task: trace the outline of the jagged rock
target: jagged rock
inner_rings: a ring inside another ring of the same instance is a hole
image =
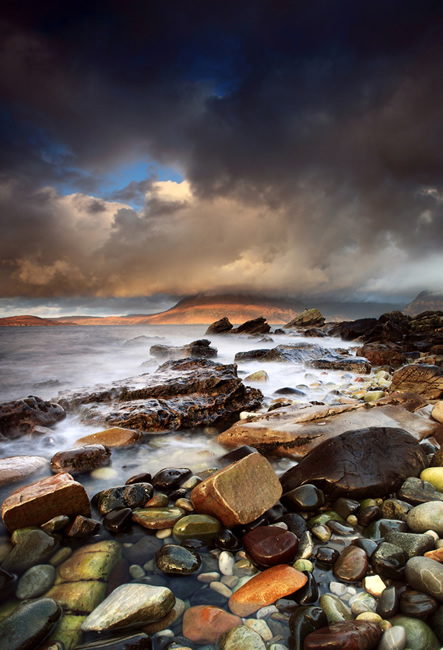
[[[342,358],[338,354],[315,343],[307,343],[304,342],[295,344],[281,345],[271,349],[263,349],[253,350],[237,353],[234,360],[238,362],[256,360],[267,362],[284,362],[301,363],[322,358],[333,360]]]
[[[262,317],[256,318],[245,322],[236,328],[232,329],[230,333],[241,334],[264,334],[269,333],[271,329],[270,325],[266,321],[266,319]]]
[[[196,512],[214,516],[226,526],[251,523],[277,502],[281,495],[281,487],[273,469],[267,460],[259,454],[254,452],[216,472],[193,489],[190,497]]]
[[[224,334],[229,332],[233,330],[233,326],[227,317],[223,317],[223,318],[211,324],[208,328],[205,334],[207,335],[220,334]]]
[[[50,464],[51,469],[53,473],[67,472],[73,474],[89,471],[109,464],[111,455],[111,451],[101,444],[95,444],[66,450],[56,453],[52,458]]]
[[[280,479],[285,493],[304,483],[312,483],[318,486],[329,496],[333,498],[344,496],[359,499],[369,496],[373,498],[386,495],[400,487],[407,477],[418,476],[428,463],[424,450],[412,436],[404,430],[396,428],[371,427],[362,429],[348,431],[319,445],[295,466],[284,473]]]
[[[328,359],[330,358],[323,359],[319,359],[309,362],[308,366],[316,369],[344,371],[353,372],[363,374],[369,374],[371,371],[371,365],[366,358],[350,357],[338,357],[340,358]]]
[[[0,404],[0,434],[8,438],[16,438],[28,434],[32,434],[36,426],[49,427],[62,420],[66,417],[65,411],[61,405],[45,401],[38,397],[32,396],[27,397],[27,398]]]
[[[174,360],[181,359],[190,357],[195,358],[212,358],[216,357],[218,352],[216,348],[210,347],[210,341],[207,339],[201,339],[184,346],[153,345],[150,349],[150,353],[153,357]]]
[[[361,357],[365,357],[373,366],[381,366],[386,365],[394,367],[398,367],[406,363],[406,356],[398,346],[389,345],[380,343],[368,343],[356,350],[356,354]]]
[[[59,399],[68,411],[82,411],[82,422],[93,422],[144,431],[156,431],[185,429],[214,424],[244,410],[252,410],[258,407],[262,400],[262,393],[256,388],[246,387],[238,377],[236,366],[232,364],[226,365],[218,364],[206,359],[186,359],[174,361],[168,361],[159,367],[155,373],[115,382],[107,386],[100,386],[88,391],[66,393]]]
[[[21,480],[47,466],[48,462],[46,458],[38,456],[14,456],[0,459],[0,486],[3,485]]]
[[[306,309],[283,327],[290,329],[295,328],[316,327],[320,327],[325,324],[325,319],[319,310],[315,308],[311,309]]]
[[[434,365],[416,364],[409,364],[399,369],[393,374],[390,389],[391,392],[395,391],[406,392],[414,392],[430,400],[443,398],[443,368]]]
[[[287,406],[253,416],[248,421],[242,420],[237,422],[217,437],[217,442],[225,446],[234,447],[241,445],[250,445],[262,453],[286,457],[302,457],[326,440],[344,433],[352,428],[375,427],[400,427],[406,429],[419,440],[433,434],[438,424],[421,416],[412,414],[400,406],[366,407],[360,403],[342,405],[307,406],[299,405]]]
[[[378,321],[374,318],[365,318],[361,319],[358,319],[354,321],[346,321],[338,323],[328,330],[328,334],[331,336],[339,336],[344,340],[350,341],[362,336],[368,335],[375,327]]]
[[[76,516],[80,514],[88,517],[91,513],[89,499],[83,486],[66,473],[61,473],[42,480],[15,491],[5,499],[2,505],[1,514],[4,524],[11,531],[28,526],[38,526],[59,515]]]

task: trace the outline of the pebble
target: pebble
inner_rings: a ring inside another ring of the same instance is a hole
[[[190,514],[179,519],[173,527],[173,536],[180,542],[189,538],[207,541],[214,538],[221,530],[222,526],[218,519],[209,515],[201,514]]]
[[[51,598],[42,598],[34,600],[26,601],[21,603],[15,608],[11,614],[0,621],[0,641],[1,647],[5,650],[30,650],[33,648],[38,648],[43,641],[54,628],[61,615],[61,609],[57,602]]]
[[[135,522],[148,529],[153,530],[168,529],[174,526],[179,519],[185,515],[185,511],[183,509],[175,507],[163,508],[148,508],[144,509],[140,508],[133,510],[132,518]]]
[[[270,628],[266,622],[262,619],[250,619],[245,619],[245,626],[251,629],[258,633],[264,641],[269,641],[273,638],[273,634]]]
[[[406,643],[406,631],[404,627],[397,625],[399,626],[392,627],[384,632],[377,650],[404,650]]]
[[[257,565],[270,567],[274,565],[293,562],[298,546],[298,539],[294,533],[270,526],[258,526],[247,533],[243,538],[243,542],[244,548],[247,553]]]
[[[253,630],[245,626],[241,625],[234,628],[222,634],[218,639],[215,646],[215,650],[266,650],[266,644],[259,634]]]
[[[424,622],[418,619],[404,616],[397,616],[391,620],[393,627],[400,626],[406,630],[406,647],[415,650],[440,650],[441,645],[438,639],[430,627]]]
[[[209,584],[212,582],[221,580],[220,579],[220,574],[217,572],[205,572],[207,573],[202,573],[197,576],[197,580],[203,583]]]
[[[349,545],[344,549],[335,563],[333,570],[335,577],[346,582],[354,582],[362,579],[366,573],[368,566],[368,560],[365,551],[357,546]]]
[[[349,606],[350,604],[352,614],[355,616],[365,613],[370,612],[375,612],[377,608],[377,600],[371,595],[367,592],[360,592],[352,597],[349,601]]]
[[[227,612],[223,609],[213,606],[200,605],[188,608],[184,613],[182,626],[183,635],[192,641],[199,644],[215,643],[221,634],[242,624],[241,618]]]
[[[229,587],[223,583],[218,581],[212,581],[209,586],[212,590],[218,593],[227,598],[231,597],[233,593]]]
[[[192,574],[198,571],[201,565],[201,557],[195,552],[180,546],[172,544],[165,544],[156,552],[156,563],[158,568],[164,573],[168,575],[187,575]]]
[[[36,598],[42,595],[51,588],[55,580],[56,574],[54,566],[47,564],[37,565],[30,567],[19,580],[16,592],[16,597],[21,600]]]
[[[386,587],[386,585],[383,581],[379,575],[375,575],[373,576],[368,576],[363,579],[362,583],[365,590],[371,594],[376,597],[380,597],[381,594]]]
[[[303,648],[306,650],[318,650],[325,647],[329,650],[339,650],[343,648],[347,648],[355,650],[364,650],[368,648],[376,648],[382,636],[382,631],[377,623],[366,621],[359,621],[344,621],[335,624],[333,630],[327,627],[313,632],[306,637]]]
[[[424,592],[443,602],[443,566],[438,562],[426,557],[413,557],[406,563],[405,576],[407,581],[411,587],[419,591]]]
[[[221,551],[219,558],[219,569],[221,574],[226,575],[233,575],[234,570],[235,560],[233,554],[227,551]]]
[[[329,625],[343,621],[348,621],[353,619],[353,615],[351,611],[340,598],[332,594],[323,594],[320,598],[320,605],[327,617]]]

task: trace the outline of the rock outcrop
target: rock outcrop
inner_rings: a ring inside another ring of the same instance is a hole
[[[81,412],[83,422],[133,429],[140,431],[151,431],[187,429],[219,422],[243,410],[253,410],[260,405],[262,398],[261,392],[254,388],[245,386],[238,377],[236,366],[217,364],[209,360],[186,359],[174,361],[167,361],[153,373],[116,382],[107,386],[98,386],[86,391],[66,393],[58,399],[67,411]]]
[[[32,434],[35,428],[39,426],[45,427],[49,427],[64,419],[67,416],[60,404],[45,401],[36,396],[29,396],[27,398],[0,404],[0,435],[9,438],[16,438],[25,435]]]
[[[192,358],[213,358],[217,356],[217,349],[210,346],[210,341],[207,339],[202,339],[191,342],[190,344],[183,346],[172,346],[157,344],[150,347],[150,354],[156,358],[174,360],[191,357]]]
[[[302,313],[297,316],[284,326],[284,328],[288,329],[314,327],[321,327],[325,322],[325,318],[318,309],[315,308],[311,309],[305,309]]]
[[[393,375],[390,390],[402,392],[413,392],[431,400],[443,398],[443,369],[438,366],[422,364],[409,364],[396,371]]]

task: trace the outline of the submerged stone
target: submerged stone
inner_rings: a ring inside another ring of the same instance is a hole
[[[61,609],[53,599],[49,598],[42,598],[36,600],[26,601],[22,603],[8,616],[0,622],[0,641],[1,647],[10,650],[33,650],[40,646],[41,642],[47,637],[56,624],[61,614]]]

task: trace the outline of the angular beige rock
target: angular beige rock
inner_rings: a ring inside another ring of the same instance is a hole
[[[438,422],[443,424],[443,401],[438,401],[434,406],[431,413],[432,417]]]
[[[282,489],[279,481],[269,462],[260,453],[252,453],[215,473],[192,490],[190,497],[196,512],[212,515],[218,519],[226,526],[250,523],[274,505],[279,499],[282,493]]]
[[[38,456],[15,456],[0,459],[0,486],[3,485],[21,480],[49,465],[46,458]]]
[[[395,390],[403,392],[407,391],[417,393],[430,400],[443,398],[443,368],[434,365],[418,364],[409,364],[399,369],[393,374],[390,389],[391,392]]]
[[[96,444],[101,444],[111,448],[116,448],[129,446],[138,442],[142,437],[141,432],[127,428],[113,427],[81,438],[75,441],[75,446],[80,446]]]
[[[39,526],[56,516],[63,515],[74,517],[80,514],[89,517],[91,513],[89,498],[83,486],[74,480],[70,474],[64,473],[46,478],[17,490],[4,500],[2,507],[1,514],[4,523],[11,532],[19,528],[30,526]]]
[[[284,407],[256,416],[250,421],[240,421],[218,436],[217,440],[220,444],[231,447],[246,445],[252,446],[262,453],[286,457],[301,458],[319,444],[346,431],[373,426],[382,427],[402,427],[419,440],[432,435],[438,426],[431,418],[413,414],[400,406],[372,406],[358,403],[348,405],[299,407],[295,406]]]

